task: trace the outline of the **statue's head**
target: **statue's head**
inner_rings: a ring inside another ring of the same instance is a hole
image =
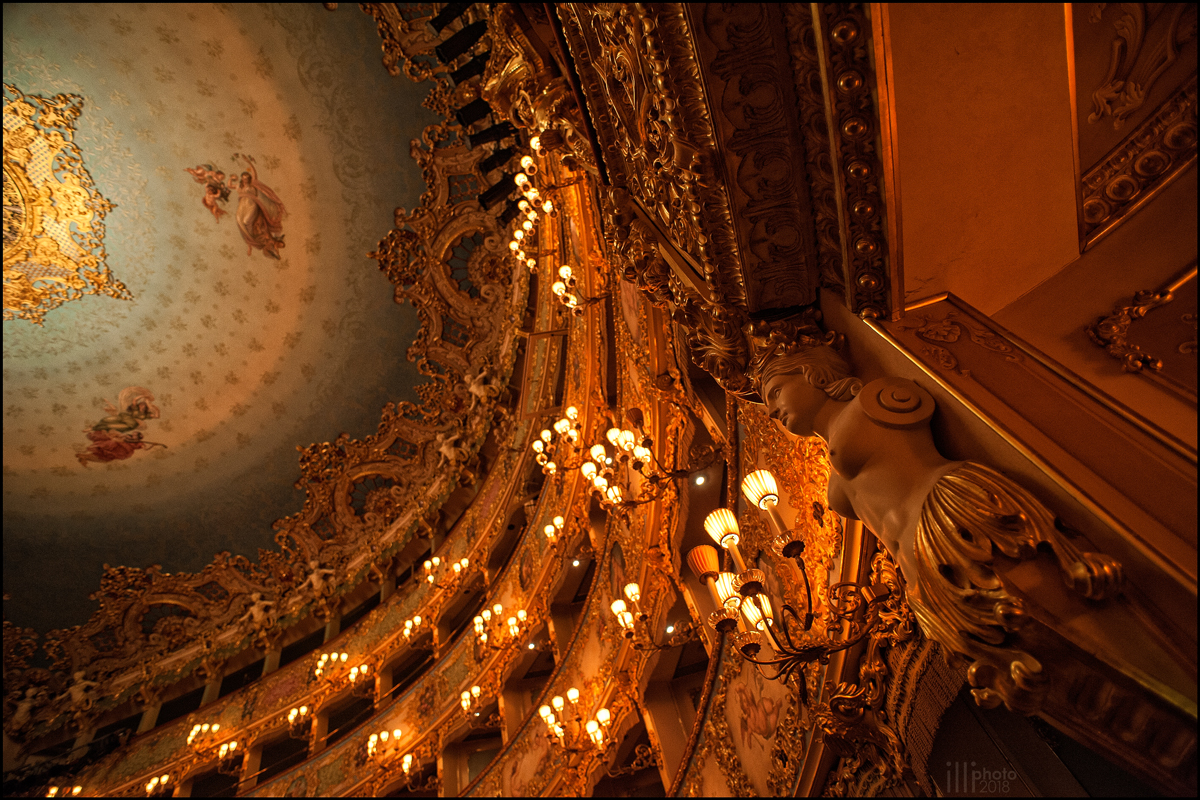
[[[752,372],[752,379],[771,416],[793,435],[813,436],[813,424],[819,410],[830,400],[844,402],[853,398],[863,386],[862,381],[852,376],[847,362],[827,343],[808,340],[773,347],[761,353]]]

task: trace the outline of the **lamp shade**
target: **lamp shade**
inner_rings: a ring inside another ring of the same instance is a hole
[[[741,598],[739,594],[734,587],[733,582],[736,576],[732,573],[726,572],[721,572],[717,577],[715,582],[718,595],[723,605],[735,608],[740,604]]]
[[[715,542],[724,547],[730,544],[736,545],[739,540],[739,528],[736,518],[730,510],[723,508],[718,508],[705,519],[704,526],[706,531]]]
[[[697,578],[703,581],[711,576],[715,577],[720,572],[719,558],[716,548],[706,545],[701,545],[690,550],[687,556],[687,562]]]
[[[746,476],[742,483],[742,491],[749,502],[765,510],[768,503],[778,503],[778,489],[776,481],[772,473],[767,470],[758,470]]]

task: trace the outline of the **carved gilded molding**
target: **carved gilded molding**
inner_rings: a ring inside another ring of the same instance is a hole
[[[847,303],[852,312],[866,318],[888,317],[891,311],[888,259],[894,256],[889,251],[886,231],[884,194],[881,188],[885,173],[879,150],[880,133],[879,120],[872,95],[876,89],[872,58],[871,23],[862,4],[819,4],[814,7],[814,36],[822,63],[822,81],[829,134],[832,167],[839,208],[843,276]]]
[[[1086,172],[1082,178],[1081,212],[1085,250],[1090,248],[1177,178],[1197,160],[1197,82],[1194,74],[1191,79],[1166,101],[1153,115],[1134,130],[1106,158]]]
[[[1128,373],[1140,374],[1153,379],[1193,404],[1197,402],[1195,378],[1189,383],[1180,376],[1164,370],[1164,363],[1161,357],[1143,350],[1141,346],[1130,341],[1130,327],[1156,309],[1170,307],[1170,311],[1162,312],[1159,316],[1173,312],[1179,315],[1179,324],[1176,328],[1177,341],[1155,343],[1175,350],[1170,355],[1193,356],[1196,352],[1196,310],[1192,307],[1177,310],[1171,305],[1180,290],[1196,280],[1197,268],[1195,263],[1158,290],[1138,291],[1130,301],[1117,305],[1109,315],[1100,318],[1086,329],[1089,338],[1110,356],[1120,362],[1122,370]],[[1194,295],[1196,286],[1189,289]]]
[[[47,313],[69,301],[80,299],[85,295],[105,295],[118,300],[133,299],[123,283],[116,278],[106,262],[105,217],[115,206],[100,194],[84,164],[84,155],[74,140],[76,122],[83,112],[84,98],[77,95],[60,94],[48,97],[25,93],[8,83],[4,84],[4,140],[3,187],[4,200],[3,321],[23,319],[41,326]]]

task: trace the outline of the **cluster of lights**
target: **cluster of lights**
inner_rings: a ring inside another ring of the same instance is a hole
[[[720,629],[731,630],[735,625],[742,630],[749,628],[751,632],[768,632],[775,622],[772,605],[764,590],[765,575],[758,569],[748,569],[738,547],[740,532],[736,517],[729,509],[719,508],[711,513],[704,522],[705,530],[716,543],[730,553],[738,573],[720,572],[717,551],[707,546],[695,548],[688,558],[694,572],[708,585],[718,609],[713,616],[712,623]],[[777,482],[768,470],[759,470],[747,476],[742,483],[743,493],[751,505],[763,511],[776,535],[775,545],[785,557],[799,557],[805,545],[788,532],[777,510],[779,496]],[[805,619],[805,630],[810,627],[812,618],[810,598],[809,611]]]
[[[59,787],[55,786],[50,786],[48,789],[47,797],[59,797]],[[70,796],[76,796],[80,794],[83,786],[77,785],[70,790]],[[62,796],[69,796],[65,790]]]
[[[407,641],[410,639],[421,632],[424,620],[420,615],[417,615],[405,621],[405,625],[403,631],[403,635]]]
[[[536,454],[535,459],[546,475],[553,475],[559,467],[552,459],[559,443],[565,440],[573,446],[577,445],[580,437],[581,424],[579,420],[579,410],[573,406],[569,406],[565,411],[565,415],[556,421],[552,426],[541,431],[538,438],[532,443],[532,448]]]
[[[521,158],[520,163],[524,171],[514,175],[514,181],[525,197],[518,202],[518,207],[524,218],[514,229],[509,247],[517,259],[532,271],[537,269],[537,261],[524,251],[524,239],[532,233],[540,211],[548,215],[554,211],[553,203],[548,199],[543,200],[528,176],[536,173],[537,168],[533,158],[527,154]]]
[[[349,658],[349,654],[344,652],[322,653],[314,670],[315,677],[320,678],[326,671],[330,672],[329,678],[333,679],[332,669],[339,664],[345,664]],[[349,676],[350,680],[353,684],[361,676],[365,677],[369,670],[369,664],[363,663],[350,669]]]
[[[634,638],[634,612],[637,612],[637,619],[644,622],[648,619],[647,615],[641,611],[638,602],[640,598],[640,587],[635,583],[629,583],[624,588],[623,593],[628,600],[634,611],[631,612],[624,599],[617,599],[612,603],[611,608],[627,638]]]
[[[423,565],[425,572],[426,581],[431,584],[436,583],[437,577],[437,572],[443,563],[443,561],[440,557],[434,556],[433,558],[425,561]],[[463,558],[449,565],[453,573],[452,577],[456,578],[462,575],[469,565],[469,559]]]
[[[555,545],[565,526],[565,519],[561,516],[555,516],[550,523],[544,527],[544,533],[551,546]]]
[[[566,700],[561,696],[553,697],[550,705],[540,706],[539,715],[547,728],[547,736],[554,742],[570,750],[567,741],[571,732],[567,729],[570,722],[566,706],[569,701],[571,707],[570,714],[577,729],[574,734],[578,735],[578,725],[583,720],[578,711],[579,691],[572,686],[567,692]],[[582,727],[590,743],[598,749],[603,750],[606,745],[606,735],[612,720],[610,712],[604,707],[596,712],[595,718],[588,720]]]
[[[381,745],[386,747],[390,740],[393,746],[397,744],[402,734],[401,728],[396,728],[391,731],[383,730],[377,733],[372,733],[369,738],[367,744],[367,752],[369,757],[375,757],[382,754],[379,749]]]
[[[152,795],[157,791],[164,791],[170,780],[170,773],[160,776],[151,778],[145,787],[148,795]]]
[[[505,620],[503,616],[504,610],[500,603],[496,603],[491,609],[485,609],[473,619],[474,629],[477,643],[481,646],[487,646],[490,639],[495,639],[494,646],[498,646],[498,641],[506,630],[511,638],[518,637],[527,619],[527,614],[525,610],[520,610]]]
[[[309,708],[305,705],[291,709],[288,714],[288,722],[294,733],[300,731],[308,720]]]
[[[481,686],[473,685],[469,690],[465,690],[461,693],[460,700],[460,704],[464,712],[470,712],[481,696],[482,692]]]
[[[615,464],[630,462],[632,467],[639,472],[645,473],[653,457],[650,448],[652,442],[649,437],[644,437],[639,444],[637,435],[633,431],[614,427],[608,430],[606,437],[614,451],[611,456],[603,443],[595,444],[588,452],[589,459],[584,462],[580,468],[581,474],[592,483],[593,490],[599,494],[602,502],[611,505],[620,504],[624,499],[621,488],[615,483]]]
[[[211,733],[216,734],[220,729],[219,723],[210,724],[206,723],[201,724],[197,723],[191,730],[187,738],[187,744],[190,746],[194,745],[199,737]]]
[[[584,307],[580,305],[580,299],[573,291],[577,282],[570,266],[564,264],[558,270],[559,279],[552,284],[551,291],[567,308],[577,315],[583,315]]]

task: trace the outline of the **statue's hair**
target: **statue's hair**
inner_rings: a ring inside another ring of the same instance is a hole
[[[849,365],[831,346],[822,344],[799,349],[793,353],[773,355],[765,359],[758,375],[758,389],[766,401],[764,387],[773,377],[799,373],[813,386],[822,390],[833,400],[848,401],[858,394],[864,384],[861,380],[850,375]]]

